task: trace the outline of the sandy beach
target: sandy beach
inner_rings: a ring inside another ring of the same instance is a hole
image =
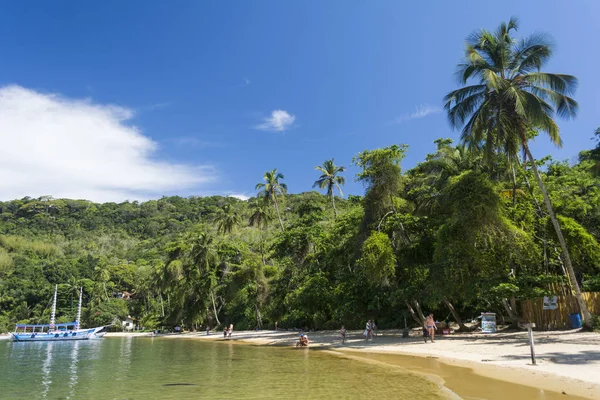
[[[488,334],[475,333],[467,334],[455,334],[436,337],[435,343],[424,343],[418,331],[413,331],[410,338],[402,338],[399,330],[380,331],[374,340],[366,343],[360,331],[348,331],[346,342],[343,346],[338,332],[308,332],[312,348],[326,349],[349,355],[364,356],[373,359],[374,355],[396,354],[435,359],[440,362],[451,365],[469,368],[476,374],[500,380],[591,399],[600,399],[600,334],[580,331],[540,332],[534,333],[537,365],[531,365],[530,350],[526,332],[519,332]],[[256,345],[293,346],[299,333],[290,331],[234,331],[231,341],[248,343]],[[160,335],[160,337],[205,340],[224,340],[220,332],[212,332],[208,336],[203,332]],[[149,333],[111,333],[106,336],[149,336]]]

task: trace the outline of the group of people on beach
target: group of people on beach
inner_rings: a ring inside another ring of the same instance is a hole
[[[434,339],[435,335],[435,331],[437,327],[432,313],[427,316],[425,322],[424,337],[426,343],[429,336],[431,342],[435,342]],[[365,341],[368,341],[370,337],[372,339],[377,336],[377,326],[374,320],[368,320],[366,324],[365,329],[363,332],[363,336],[365,337]],[[342,344],[346,343],[345,342],[347,332],[343,324],[339,332],[342,340]]]
[[[233,331],[233,324],[230,324],[229,327],[224,327],[223,334],[223,338],[226,339],[230,339]]]
[[[369,341],[368,340],[370,337],[373,341],[373,338],[377,336],[377,327],[374,320],[368,320],[366,324],[365,330],[363,332],[363,336],[365,336],[365,341]]]

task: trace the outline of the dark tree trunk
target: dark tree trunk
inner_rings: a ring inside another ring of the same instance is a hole
[[[470,329],[465,326],[463,321],[462,319],[453,306],[448,300],[443,300],[444,304],[448,307],[455,320],[459,326],[459,331],[464,332],[470,331]]]
[[[518,327],[518,323],[521,319],[518,314],[516,310],[516,302],[512,302],[514,301],[514,297],[512,297],[510,303],[506,298],[502,300],[503,305],[511,321],[511,323],[510,327],[512,328],[516,328]]]
[[[425,329],[425,321],[417,316],[413,308],[409,302],[407,301],[405,301],[405,303],[410,314],[414,320],[418,324]]]
[[[424,321],[426,319],[423,313],[419,303],[417,300],[413,300],[413,304],[415,305],[415,308],[420,318]]]

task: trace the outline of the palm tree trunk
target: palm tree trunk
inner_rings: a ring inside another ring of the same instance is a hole
[[[259,329],[262,329],[262,315],[258,306],[258,304],[255,304],[256,313],[257,321],[257,325]]]
[[[162,295],[163,294],[159,295],[161,305],[162,313],[162,314],[163,319],[165,315],[164,308],[164,304],[162,296]]]
[[[511,165],[511,169],[513,182],[512,198],[512,202],[513,208],[516,204],[516,195],[517,183],[516,176],[515,172],[514,165]]]
[[[214,312],[215,316],[215,319],[217,323],[217,325],[220,325],[220,322],[218,318],[218,315],[215,302],[214,292],[212,289],[210,292],[211,294],[211,298]]]
[[[531,162],[534,175],[542,193],[547,210],[556,233],[563,252],[564,263],[566,268],[568,277],[575,292],[575,296],[579,305],[582,314],[584,325],[588,328],[592,328],[592,317],[584,298],[576,278],[567,246],[559,224],[555,214],[545,186],[538,171],[536,163],[526,143],[524,143],[523,146],[527,156]]]
[[[263,233],[261,230],[260,237],[260,245],[259,243],[261,256],[263,266],[266,266],[266,263],[264,251],[264,242]]]
[[[334,213],[334,218],[338,217],[337,216],[337,211],[335,206],[334,197],[335,197],[333,193],[333,191],[330,196],[331,197],[331,201]]]
[[[273,196],[274,202],[275,207],[277,215],[282,231],[284,230],[284,226],[280,215],[277,198],[276,196]]]

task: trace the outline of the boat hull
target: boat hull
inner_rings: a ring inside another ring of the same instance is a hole
[[[54,341],[66,341],[81,340],[96,339],[102,337],[99,333],[104,327],[96,327],[98,328],[82,329],[65,332],[34,333],[11,333],[12,340],[20,342],[41,341],[45,342]]]

